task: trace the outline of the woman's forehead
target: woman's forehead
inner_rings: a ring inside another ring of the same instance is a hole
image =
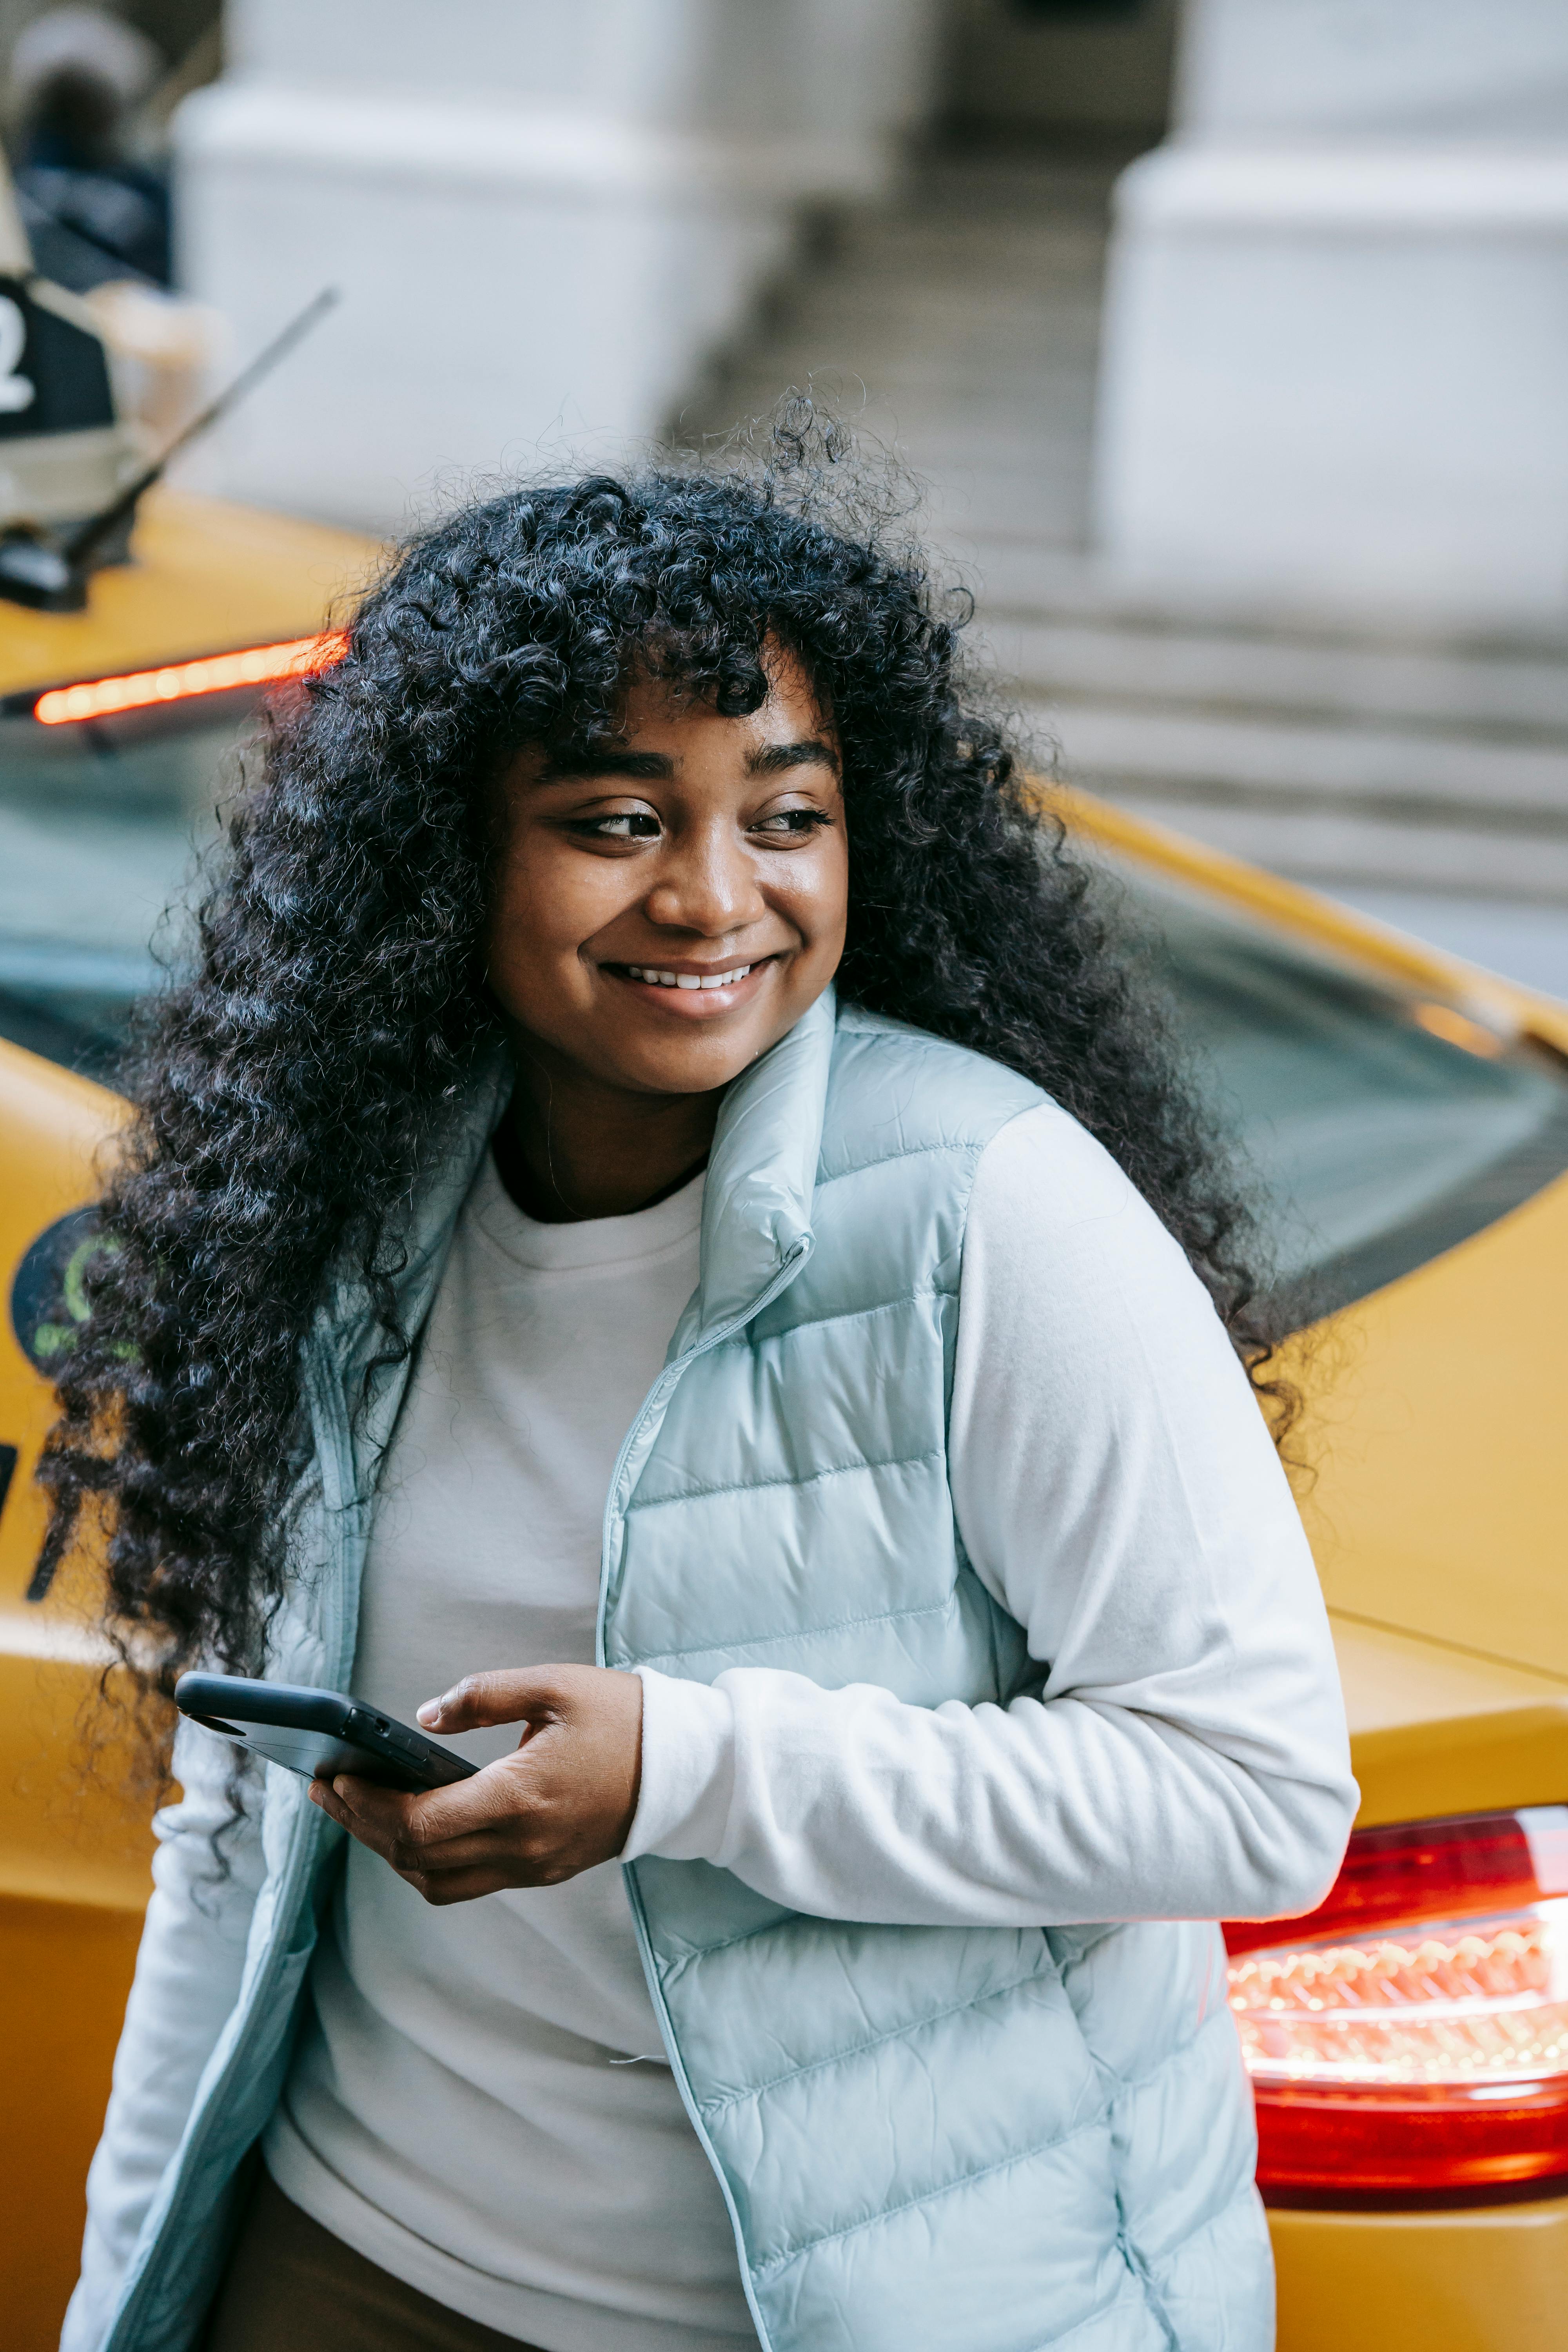
[[[723,715],[715,709],[715,688],[693,681],[637,670],[628,677],[617,705],[614,732],[618,741],[628,742],[640,734],[718,723],[753,735],[775,733],[782,723],[806,730],[833,731],[805,665],[789,650],[779,647],[765,663],[766,693],[750,713]]]

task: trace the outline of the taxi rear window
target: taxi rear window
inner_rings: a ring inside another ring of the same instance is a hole
[[[167,709],[140,709],[52,727],[41,725],[26,709],[0,712],[0,1035],[94,1078],[109,1075],[121,1046],[131,1004],[159,978],[161,961],[178,950],[180,933],[165,925],[164,911],[184,896],[198,856],[217,836],[217,804],[239,782],[241,744],[254,730],[259,692],[235,690],[183,700]]]
[[[1209,899],[1139,874],[1123,873],[1124,911],[1164,986],[1216,1126],[1236,1146],[1263,1213],[1279,1285],[1303,1321],[1384,1286],[1493,1222],[1568,1170],[1568,1063],[1547,1045],[1498,1036],[1458,1005],[1404,992]]]

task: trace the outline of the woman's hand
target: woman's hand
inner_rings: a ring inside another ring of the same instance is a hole
[[[436,1735],[517,1721],[525,1727],[517,1751],[451,1787],[405,1794],[350,1774],[311,1782],[310,1798],[435,1906],[465,1901],[507,1887],[553,1885],[620,1853],[630,1832],[640,1783],[642,1687],[636,1675],[595,1667],[557,1666],[476,1674],[417,1710],[420,1727]]]

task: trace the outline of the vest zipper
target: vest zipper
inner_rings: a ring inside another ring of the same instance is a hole
[[[814,1240],[808,1232],[794,1244],[764,1289],[743,1310],[697,1340],[673,1362],[663,1369],[637,1411],[618,1452],[610,1482],[602,1528],[600,1584],[595,1633],[596,1664],[605,1665],[605,1634],[613,1531],[620,1517],[621,1488],[628,1461],[637,1440],[656,1409],[665,1406],[684,1371],[697,1358],[726,1341],[773,1302],[795,1276],[811,1251]]]
[[[767,1307],[796,1276],[812,1248],[812,1236],[807,1232],[791,1248],[763,1291],[742,1311],[700,1339],[661,1372],[635,1417],[619,1451],[610,1484],[602,1534],[601,1579],[596,1633],[596,1662],[604,1667],[612,1539],[623,1518],[621,1488],[632,1451],[653,1413],[665,1408],[684,1370],[699,1357],[731,1338]],[[696,2102],[658,1979],[634,1864],[622,1864],[622,1872],[646,1980],[677,2088],[693,2128],[720,2188],[734,2236],[741,2283],[763,2352],[773,2352],[773,2341],[754,2294],[741,2220],[724,2172]]]

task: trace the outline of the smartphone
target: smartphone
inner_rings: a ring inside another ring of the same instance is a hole
[[[189,1671],[179,1677],[174,1689],[175,1704],[183,1713],[246,1749],[308,1777],[351,1773],[402,1791],[419,1791],[449,1785],[473,1775],[480,1768],[374,1707],[335,1692]]]

